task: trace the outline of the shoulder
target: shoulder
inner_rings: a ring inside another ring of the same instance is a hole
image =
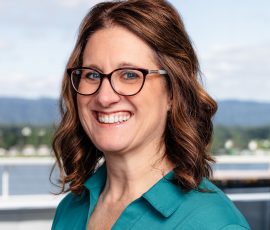
[[[221,230],[246,230],[251,228],[249,228],[244,226],[238,225],[237,225],[231,224],[233,225],[228,225],[220,229]]]
[[[250,229],[244,217],[231,201],[224,193],[208,180],[204,179],[201,184],[199,188],[210,190],[204,192],[193,190],[190,192],[185,194],[185,200],[182,204],[177,211],[180,212],[185,212],[185,216],[181,225],[186,227],[183,229],[205,229],[209,230],[214,229],[226,230],[241,229]]]
[[[58,230],[62,229],[66,230],[71,229],[81,229],[85,228],[85,224],[87,220],[90,204],[90,190],[92,195],[91,196],[97,197],[104,184],[106,180],[106,167],[104,163],[96,170],[94,174],[89,177],[84,183],[85,189],[80,195],[76,195],[71,192],[66,195],[61,201],[58,206],[56,210],[55,216],[53,221],[52,230]]]
[[[88,210],[88,205],[87,201],[88,201],[86,194],[76,195],[70,192],[64,197],[58,205],[55,214],[53,221],[52,230],[63,229],[65,229],[62,227],[69,223],[70,224],[72,224],[71,220],[73,220],[80,212],[80,219],[81,219],[85,218],[81,215],[84,213],[88,213],[87,212],[83,212],[84,209]],[[61,228],[58,227],[61,226]]]

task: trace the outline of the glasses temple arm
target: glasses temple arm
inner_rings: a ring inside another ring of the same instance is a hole
[[[165,70],[149,70],[148,74],[161,74],[162,75],[167,74],[167,71]]]

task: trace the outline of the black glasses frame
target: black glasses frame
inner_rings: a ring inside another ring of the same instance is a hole
[[[152,74],[167,75],[167,71],[165,70],[150,70],[142,68],[118,68],[107,74],[102,73],[98,71],[95,69],[88,67],[77,67],[73,68],[69,68],[67,69],[67,73],[69,76],[70,77],[73,88],[78,94],[87,96],[95,94],[100,88],[104,79],[104,78],[108,78],[110,84],[114,92],[119,95],[126,96],[133,96],[139,93],[142,89],[144,85],[146,77],[148,74]],[[143,80],[142,85],[138,91],[136,93],[132,94],[122,94],[116,91],[111,81],[112,74],[116,71],[120,70],[124,70],[126,69],[135,70],[140,71],[143,75]],[[101,79],[98,87],[97,90],[90,94],[84,94],[79,92],[76,88],[73,82],[72,77],[72,72],[79,69],[87,69],[92,70],[100,74],[100,77]]]

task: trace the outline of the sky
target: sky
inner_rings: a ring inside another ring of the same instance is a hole
[[[203,81],[204,87],[215,100],[234,99],[270,102],[270,0],[228,0],[224,1],[202,0],[169,0],[180,13],[198,55],[203,75]],[[48,97],[55,98],[59,96],[61,81],[66,63],[75,43],[79,25],[89,8],[100,1],[97,0],[48,0],[44,1],[28,0],[14,0],[10,1],[0,0],[0,97],[14,97],[33,98]]]

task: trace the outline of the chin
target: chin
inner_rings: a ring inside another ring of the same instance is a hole
[[[99,150],[105,153],[113,153],[117,154],[123,152],[127,149],[127,146],[125,145],[120,145],[116,143],[111,143],[109,144],[98,144],[96,145]]]
[[[117,153],[118,152],[122,152],[128,149],[132,144],[132,140],[131,136],[124,136],[122,132],[121,135],[114,133],[113,134],[107,135],[97,135],[92,137],[91,139],[94,144],[100,151],[105,152],[113,152]]]

